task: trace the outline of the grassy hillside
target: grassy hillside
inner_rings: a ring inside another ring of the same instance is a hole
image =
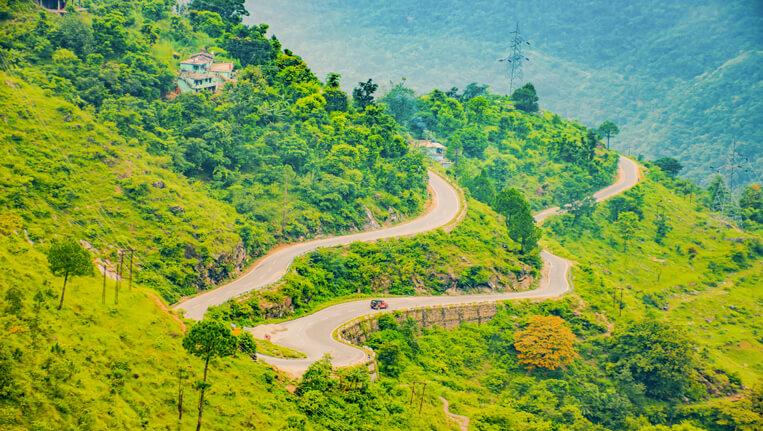
[[[605,313],[614,320],[627,322],[649,315],[655,315],[679,325],[691,333],[703,348],[704,359],[710,363],[738,374],[747,385],[753,385],[763,372],[763,346],[759,336],[762,293],[759,288],[763,279],[763,249],[761,236],[753,231],[743,231],[733,228],[709,213],[706,203],[708,198],[702,194],[689,194],[682,191],[681,182],[671,179],[654,167],[642,183],[623,196],[599,205],[590,218],[582,217],[575,223],[572,216],[564,216],[545,222],[546,240],[551,250],[578,263],[574,278],[576,292],[596,311]],[[618,213],[634,212],[637,216],[636,228],[627,246],[617,224]],[[668,228],[666,236],[658,242],[657,228],[663,218]],[[622,317],[619,310],[622,292]]]
[[[0,134],[4,158],[0,206],[21,219],[17,227],[27,229],[33,241],[47,242],[57,234],[89,240],[96,255],[115,263],[117,248],[136,248],[140,282],[156,287],[170,301],[215,285],[239,273],[246,264],[275,245],[323,234],[355,231],[375,221],[387,224],[419,213],[426,199],[426,175],[421,154],[410,153],[393,120],[379,110],[356,110],[339,89],[321,84],[300,58],[274,40],[264,39],[263,28],[224,23],[211,27],[193,19],[169,15],[170,5],[97,1],[85,12],[70,11],[63,17],[38,10],[30,1],[11,1],[2,14],[2,115],[7,126]],[[235,62],[239,79],[217,94],[173,94],[179,58],[205,47],[216,50],[218,59]]]
[[[0,235],[0,285],[2,296],[0,351],[0,428],[10,430],[44,430],[185,429],[195,426],[199,393],[192,388],[203,372],[204,361],[187,353],[181,345],[183,333],[178,320],[172,318],[151,291],[136,286],[132,291],[122,284],[118,305],[114,303],[114,281],[108,280],[105,304],[101,304],[101,277],[71,279],[62,311],[55,310],[62,280],[35,269],[46,266],[45,257],[19,234]],[[295,384],[265,365],[240,354],[234,358],[215,359],[210,363],[209,378],[211,385],[205,396],[204,429],[324,430],[329,429],[450,429],[442,411],[435,406],[425,408],[426,415],[420,419],[415,408],[408,405],[406,389],[389,383],[369,383],[366,377],[351,388],[337,386],[340,380],[318,373],[312,384],[322,381],[325,386],[320,398],[309,392],[309,382],[299,386],[304,391],[294,395]],[[183,390],[183,418],[179,421],[177,403],[179,387]],[[344,376],[348,371],[336,371]]]
[[[464,222],[451,231],[318,251],[302,258],[278,287],[217,309],[217,318],[246,323],[308,312],[323,304],[356,295],[435,293],[528,287],[538,271],[536,231],[530,222],[528,247],[514,239],[515,228],[495,196],[518,187],[522,209],[569,203],[613,179],[615,154],[599,148],[588,128],[546,112],[520,111],[516,101],[487,94],[434,91],[420,98],[398,85],[402,97],[366,107],[352,103],[334,79],[323,84],[297,55],[266,35],[267,26],[247,26],[213,12],[173,16],[166,2],[90,2],[87,12],[70,11],[63,17],[39,11],[31,2],[15,0],[0,3],[0,121],[0,290],[0,429],[186,429],[194,424],[204,361],[187,353],[180,342],[190,322],[168,313],[157,293],[168,301],[220,283],[275,244],[362,228],[369,213],[382,222],[415,215],[425,206],[426,161],[406,145],[403,135],[441,139],[457,164],[447,172],[465,188],[470,209]],[[576,295],[555,302],[507,305],[492,324],[452,331],[423,330],[390,322],[369,343],[378,351],[382,379],[371,383],[363,370],[334,370],[326,360],[315,364],[301,382],[295,382],[245,355],[211,360],[204,416],[205,429],[392,430],[457,429],[445,416],[438,395],[451,399],[454,411],[471,415],[475,429],[659,429],[684,421],[712,430],[757,426],[760,394],[747,390],[761,373],[759,333],[761,250],[759,234],[736,231],[706,215],[711,199],[706,192],[656,173],[616,203],[572,208],[576,213],[546,222],[545,243],[579,262],[574,272]],[[63,280],[50,274],[45,256],[52,241],[69,236],[87,243],[92,257],[116,263],[118,249],[137,248],[136,287],[122,284],[116,304],[114,281],[109,279],[102,304],[102,276],[70,278],[62,310],[54,310]],[[676,334],[685,367],[670,375],[678,389],[671,395],[638,373],[639,361],[609,353],[644,321],[666,323],[666,333]],[[561,316],[572,331],[577,358],[563,368],[548,372],[523,370],[514,341],[533,315]],[[237,65],[239,79],[217,94],[171,95],[178,58],[206,46]],[[413,383],[429,382],[420,416],[410,396]],[[627,253],[616,214],[633,212]],[[760,214],[760,200],[751,199],[746,214]],[[183,419],[179,422],[177,398],[183,390]],[[664,236],[656,241],[656,213]]]
[[[203,183],[194,184],[173,171],[169,157],[151,156],[137,140],[128,140],[112,129],[102,124],[90,113],[6,74],[2,74],[3,83],[0,87],[0,102],[6,127],[0,132],[3,155],[0,193],[4,209],[2,217],[7,222],[17,221],[13,229],[42,248],[57,236],[72,235],[90,242],[96,250],[96,255],[111,262],[111,272],[118,260],[117,248],[139,248],[140,281],[152,283],[168,298],[178,286],[186,284],[186,278],[207,278],[204,284],[213,284],[228,276],[221,266],[241,267],[246,255],[235,231],[236,213],[234,209],[211,196],[209,188]]]

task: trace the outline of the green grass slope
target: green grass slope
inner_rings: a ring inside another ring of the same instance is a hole
[[[199,393],[192,388],[203,372],[203,361],[187,353],[180,344],[183,334],[180,323],[163,309],[151,291],[137,286],[130,290],[122,283],[118,304],[114,304],[114,280],[107,280],[106,304],[101,303],[101,277],[71,279],[62,311],[55,311],[62,280],[37,269],[46,267],[45,256],[18,234],[0,235],[0,293],[2,300],[0,347],[0,430],[82,430],[185,429],[195,426]],[[205,395],[204,429],[258,429],[273,430],[380,429],[451,429],[442,411],[435,406],[427,408],[423,417],[417,415],[417,406],[409,406],[407,391],[393,384],[361,382],[352,388],[340,386],[337,375],[324,377],[325,389],[320,397],[295,395],[293,383],[267,366],[241,354],[233,358],[215,359],[210,363],[209,380],[211,387]],[[183,388],[183,420],[178,420],[178,389]]]
[[[641,183],[620,199],[599,204],[591,218],[583,218],[574,226],[571,215],[549,220],[543,227],[548,234],[545,241],[552,251],[577,262],[573,275],[576,293],[589,303],[593,311],[604,313],[615,321],[630,321],[650,314],[677,324],[691,333],[702,346],[706,362],[739,374],[746,384],[753,385],[763,372],[763,343],[760,336],[763,330],[760,320],[763,291],[759,288],[763,282],[763,249],[761,236],[754,232],[735,229],[708,212],[705,195],[686,194],[671,180],[654,167]],[[613,221],[613,212],[632,209],[643,214],[643,219],[637,222],[636,230],[626,249],[622,235]],[[669,230],[662,243],[657,242],[657,220],[664,216]],[[619,307],[622,293],[622,317]]]
[[[169,158],[147,154],[145,146],[135,140],[129,140],[102,124],[89,113],[6,74],[1,74],[0,98],[5,126],[0,133],[0,143],[3,152],[0,194],[4,207],[3,218],[16,217],[20,221],[15,229],[27,231],[30,241],[44,243],[59,235],[71,235],[88,241],[99,251],[98,256],[110,262],[112,272],[118,260],[116,248],[138,248],[139,281],[152,282],[164,296],[172,298],[178,285],[192,286],[195,278],[208,277],[212,280],[200,280],[202,285],[216,282],[228,276],[223,266],[241,266],[241,256],[235,256],[236,248],[243,254],[242,242],[235,231],[236,210],[210,196],[208,188],[202,183],[193,183],[172,171]]]

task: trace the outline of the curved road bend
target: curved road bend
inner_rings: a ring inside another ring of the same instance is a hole
[[[324,354],[329,353],[335,366],[349,366],[364,361],[366,354],[362,350],[342,343],[333,338],[333,331],[350,320],[363,316],[381,312],[369,310],[369,300],[358,300],[329,307],[304,317],[281,323],[260,325],[252,329],[253,336],[260,338],[270,335],[273,342],[305,353],[308,357],[304,359],[283,359],[259,355],[262,360],[294,376],[301,376],[310,364],[322,358]],[[543,250],[541,256],[544,262],[544,269],[539,288],[531,291],[472,295],[400,297],[388,298],[389,310],[399,310],[427,306],[463,304],[465,303],[499,301],[512,299],[545,298],[559,296],[570,289],[567,278],[570,265],[568,261]],[[594,196],[598,202],[625,191],[637,184],[639,179],[638,165],[631,160],[621,156],[619,160],[618,180],[614,184],[599,191]],[[559,208],[552,208],[541,212],[535,216],[538,222],[557,212]]]
[[[636,185],[640,179],[639,168],[637,163],[621,155],[618,161],[618,177],[615,183],[596,192],[593,195],[595,202],[601,202],[611,197],[624,192]],[[539,223],[543,221],[551,215],[560,214],[566,212],[558,207],[553,207],[541,211],[534,216],[535,220]]]
[[[222,304],[228,300],[271,284],[281,279],[287,272],[295,258],[320,248],[348,244],[359,241],[372,241],[385,238],[407,236],[433,230],[447,224],[459,214],[461,208],[460,195],[442,178],[429,170],[429,184],[432,190],[433,208],[427,213],[408,222],[381,229],[299,243],[275,250],[260,260],[255,267],[231,283],[199,295],[177,304],[172,308],[185,310],[185,317],[201,320],[209,307]]]

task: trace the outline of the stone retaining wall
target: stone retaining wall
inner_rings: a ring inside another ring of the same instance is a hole
[[[389,312],[400,324],[410,318],[418,322],[421,327],[432,327],[437,326],[447,329],[453,329],[464,323],[483,323],[492,319],[497,312],[497,304],[492,302],[418,308]],[[382,314],[378,313],[359,318],[348,323],[337,331],[337,335],[345,341],[358,346],[363,345],[371,333],[378,331],[378,319]]]

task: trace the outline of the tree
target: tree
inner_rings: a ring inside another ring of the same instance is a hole
[[[627,251],[627,247],[628,243],[635,233],[639,219],[635,213],[628,211],[619,214],[615,224],[617,231],[624,243],[624,251]]]
[[[87,276],[93,274],[93,267],[90,254],[80,243],[72,239],[65,239],[67,240],[54,241],[48,252],[47,258],[50,270],[55,276],[64,276],[64,281],[60,301],[57,309],[61,310],[63,304],[66,285],[67,281],[70,276]]]
[[[742,216],[746,219],[754,221],[763,224],[763,191],[758,183],[749,185],[743,190],[739,203],[740,208],[742,212]]]
[[[509,236],[521,245],[521,252],[525,255],[529,255],[538,248],[537,242],[540,236],[540,231],[536,226],[528,205],[514,215],[509,225]]]
[[[595,150],[598,143],[598,136],[596,132],[590,129],[587,133],[585,138],[581,138],[581,155],[585,161],[590,162],[594,161],[595,155]]]
[[[615,136],[619,134],[619,128],[615,124],[608,120],[600,125],[598,129],[599,133],[607,138],[607,149],[611,148],[610,147],[610,138]]]
[[[183,406],[184,383],[185,379],[189,378],[190,372],[184,367],[180,367],[177,374],[178,380],[178,420],[182,420]]]
[[[324,393],[330,391],[336,386],[336,382],[331,377],[333,370],[330,354],[325,354],[321,360],[315,362],[308,367],[302,378],[302,380],[296,390],[296,394],[303,397],[307,392],[316,391]]]
[[[514,346],[518,353],[519,363],[527,366],[528,370],[539,368],[552,370],[564,366],[573,360],[576,356],[573,345],[575,337],[571,330],[564,325],[565,321],[557,316],[550,316],[532,315],[530,319],[529,326],[524,330],[516,333]]]
[[[126,29],[125,20],[124,16],[117,12],[111,13],[101,18],[96,17],[92,24],[93,36],[95,43],[95,49],[106,57],[123,55],[128,48],[128,33]]]
[[[225,32],[226,26],[221,17],[218,13],[207,11],[198,11],[192,10],[189,14],[189,19],[195,31],[202,31],[214,38],[219,37]]]
[[[505,189],[496,195],[494,207],[495,211],[504,216],[509,223],[512,217],[520,211],[526,206],[526,202],[521,193],[515,188],[508,188],[510,189]]]
[[[515,107],[518,109],[528,113],[537,112],[539,108],[538,103],[538,97],[535,89],[533,83],[528,83],[514,91],[511,97],[511,100],[515,101]]]
[[[483,169],[480,174],[470,181],[468,186],[473,197],[478,200],[489,205],[492,205],[495,197],[495,188],[488,175],[487,171]]]
[[[370,79],[366,82],[359,82],[359,87],[355,87],[353,90],[353,99],[356,104],[361,111],[364,110],[368,106],[374,104],[374,99],[373,94],[378,88],[377,84],[373,83],[372,79]]]
[[[399,376],[403,369],[402,359],[404,355],[403,354],[402,341],[395,339],[393,340],[385,340],[377,349],[377,359],[379,363],[381,372],[391,377],[395,377]]]
[[[461,143],[465,155],[476,158],[481,158],[484,154],[484,152],[488,145],[487,137],[479,128],[472,126],[460,130],[456,133],[453,139],[458,139]]]
[[[254,360],[256,360],[256,353],[257,345],[251,333],[247,331],[243,331],[238,338],[238,351],[247,355]]]
[[[269,40],[262,38],[245,38],[233,37],[226,40],[224,44],[225,49],[231,57],[240,61],[242,68],[251,65],[263,65],[271,61],[275,53],[275,51]]]
[[[447,144],[445,155],[447,158],[453,161],[455,166],[458,167],[459,165],[459,157],[463,150],[463,144],[457,135],[451,138]]]
[[[147,42],[151,45],[155,44],[157,41],[159,36],[158,35],[151,25],[146,23],[147,24],[143,24],[140,30],[141,33],[144,37]]]
[[[655,160],[653,163],[657,166],[669,176],[674,178],[683,167],[675,158],[665,157]]]
[[[326,80],[326,84],[323,92],[323,96],[326,102],[325,109],[328,112],[346,112],[348,108],[349,104],[347,96],[340,88],[341,75],[336,73],[329,73]]]
[[[498,213],[503,215],[506,219],[506,224],[509,231],[509,237],[514,241],[521,245],[521,253],[526,257],[530,257],[538,248],[537,242],[540,237],[540,230],[535,225],[535,221],[532,215],[529,204],[518,190],[512,188],[501,191],[496,197],[494,207]]]
[[[217,12],[225,22],[234,26],[240,24],[242,20],[242,16],[249,16],[249,12],[245,9],[245,0],[192,0],[188,6],[189,10]]]
[[[158,21],[166,18],[169,12],[169,4],[163,0],[149,0],[142,2],[142,12],[144,17],[151,21]]]
[[[211,321],[202,321],[193,325],[184,338],[182,344],[185,350],[191,354],[204,360],[205,364],[204,369],[203,380],[196,383],[195,387],[200,389],[199,411],[196,431],[201,429],[202,414],[204,405],[204,396],[205,390],[208,386],[207,381],[208,366],[211,358],[216,357],[225,357],[235,355],[239,345],[238,339],[232,333],[228,327],[223,323]]]
[[[616,330],[609,342],[609,356],[610,368],[616,373],[629,372],[635,381],[645,385],[646,395],[662,399],[680,398],[685,395],[693,383],[697,361],[694,344],[683,331],[668,324],[655,320],[649,319]]]
[[[341,75],[337,73],[330,73],[327,75],[326,84],[326,88],[338,89],[340,86]]]
[[[403,81],[397,84],[388,91],[380,100],[388,109],[390,113],[400,125],[404,125],[417,113],[417,103],[414,91],[405,86],[405,77]]]
[[[85,59],[92,51],[95,44],[92,27],[81,18],[80,14],[72,14],[66,13],[61,19],[51,38],[62,48],[68,49],[76,53],[81,59]]]
[[[654,222],[656,229],[655,238],[655,242],[659,244],[663,244],[664,239],[667,235],[673,228],[667,223],[667,217],[663,214],[658,214]]]
[[[479,97],[487,93],[488,85],[479,85],[473,81],[465,88],[460,98],[460,102],[467,102],[477,97]],[[450,95],[447,97],[455,97]],[[456,87],[456,93],[458,90]]]

